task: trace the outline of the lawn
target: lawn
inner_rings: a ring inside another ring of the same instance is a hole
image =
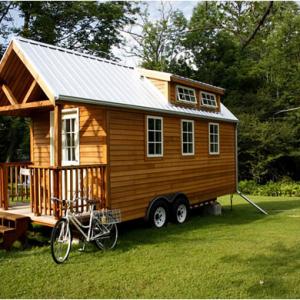
[[[223,216],[205,216],[195,211],[189,221],[183,225],[170,225],[160,230],[145,227],[141,222],[126,224],[120,228],[121,234],[117,249],[111,252],[99,252],[92,244],[82,253],[73,248],[67,263],[57,266],[52,260],[48,245],[36,246],[29,250],[14,250],[10,252],[0,251],[0,298],[7,298],[213,298],[300,298],[300,198],[262,197],[251,197],[269,212],[270,216],[264,216],[243,200],[235,197],[232,212],[229,205],[229,197],[224,197],[219,200],[223,205]]]

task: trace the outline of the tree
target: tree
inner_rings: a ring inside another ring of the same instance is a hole
[[[35,40],[60,46],[70,49],[83,51],[87,53],[103,57],[109,58],[113,57],[112,48],[120,45],[122,41],[120,34],[120,30],[126,26],[133,23],[138,9],[133,3],[118,1],[112,2],[84,1],[67,1],[63,2],[51,1],[43,1],[39,2],[33,1],[28,1],[24,2],[18,2],[18,6],[20,13],[20,17],[25,21],[22,27],[16,29],[17,34],[27,38],[31,38]]]
[[[187,22],[183,14],[178,10],[173,10],[171,5],[161,2],[161,6],[159,10],[160,16],[159,20],[152,21],[147,6],[141,14],[139,22],[136,24],[141,32],[137,32],[136,26],[126,31],[128,32],[133,40],[133,44],[129,50],[125,48],[130,55],[141,59],[141,66],[147,68],[162,71],[167,71],[173,63],[173,62],[178,60],[182,54],[182,41],[187,23]]]

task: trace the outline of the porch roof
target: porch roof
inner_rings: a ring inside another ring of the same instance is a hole
[[[15,38],[12,41],[25,58],[29,65],[38,75],[53,96],[55,101],[60,100],[90,103],[113,106],[137,109],[156,112],[167,113],[234,122],[239,121],[222,103],[220,112],[210,112],[189,108],[179,107],[172,104],[161,93],[146,77],[142,76],[138,69],[93,56],[38,42],[22,38]]]

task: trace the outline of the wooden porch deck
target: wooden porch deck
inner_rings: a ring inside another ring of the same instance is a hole
[[[30,205],[20,204],[22,205],[18,205],[10,207],[6,210],[0,208],[0,212],[4,212],[7,214],[15,214],[29,217],[30,218],[32,223],[50,227],[54,226],[57,220],[52,216],[43,215],[39,216],[34,215],[34,213],[32,213]]]
[[[98,202],[98,208],[107,208],[106,165],[100,164],[59,167],[39,166],[35,166],[28,162],[26,163],[0,163],[0,211],[10,214],[16,214],[29,217],[33,223],[53,227],[59,217],[63,215],[64,209],[60,203],[50,201],[54,197],[61,199],[67,199],[82,198],[93,199]],[[78,201],[74,207],[74,210],[79,213],[86,211],[89,205],[83,201]]]

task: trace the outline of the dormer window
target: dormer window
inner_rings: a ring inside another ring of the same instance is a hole
[[[204,106],[215,108],[217,107],[216,95],[214,94],[208,93],[206,92],[202,92],[200,93],[201,97],[201,104]]]
[[[195,104],[197,102],[196,97],[195,89],[190,88],[182,86],[177,85],[176,88],[176,97],[177,101],[189,103]]]

